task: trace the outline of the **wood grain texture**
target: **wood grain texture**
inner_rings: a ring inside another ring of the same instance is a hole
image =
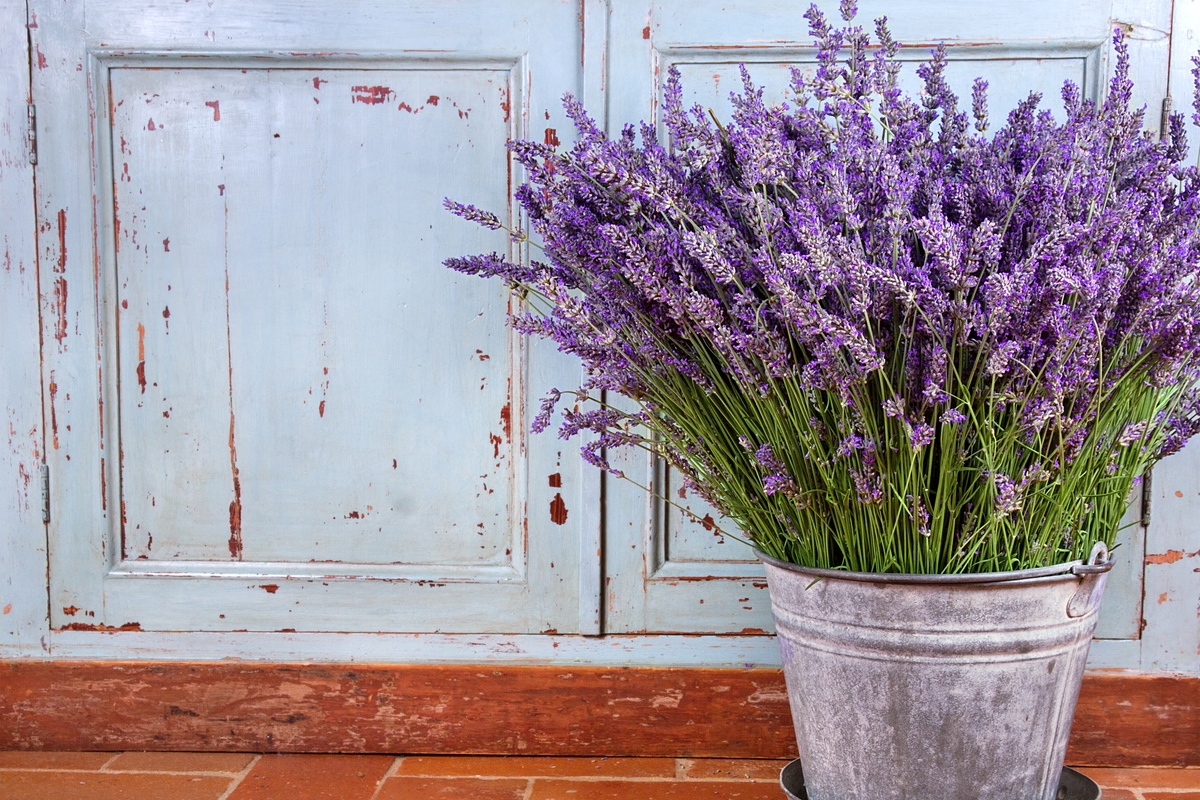
[[[1200,678],[1180,675],[1113,673],[1087,673],[1080,695],[1067,757],[1067,763],[1086,766],[1200,766]]]
[[[456,665],[318,665],[247,663],[0,662],[0,749],[133,750],[483,754],[794,758],[795,748],[782,672],[769,669],[701,669]],[[1200,678],[1126,673],[1090,673],[1084,679],[1068,761],[1072,764],[1114,766],[1200,766]]]

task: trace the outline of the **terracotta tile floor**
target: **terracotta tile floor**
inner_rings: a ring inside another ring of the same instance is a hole
[[[22,752],[0,751],[0,798],[6,800],[435,800],[439,798],[494,800],[783,800],[777,773],[786,762],[769,760],[640,758],[582,758],[213,754],[195,753],[154,753]],[[1088,769],[1084,770],[1105,788],[1102,800],[1200,800],[1200,769]]]

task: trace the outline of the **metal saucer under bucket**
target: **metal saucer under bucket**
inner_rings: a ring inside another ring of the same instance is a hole
[[[1056,800],[1101,800],[1101,790],[1097,784],[1085,775],[1064,766],[1059,783],[1059,787]],[[809,800],[805,789],[800,759],[795,759],[782,769],[779,782],[789,800]]]

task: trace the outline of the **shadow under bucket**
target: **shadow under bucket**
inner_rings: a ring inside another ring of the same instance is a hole
[[[1102,792],[1100,788],[1091,778],[1065,766],[1060,777],[1056,800],[1100,800]],[[797,758],[782,769],[780,777],[781,787],[789,800],[811,800],[805,789],[801,761]]]
[[[1106,575],[1112,564],[1101,544],[1089,560],[1024,571],[961,576],[861,574],[798,567],[759,554],[765,565],[798,746],[803,763],[805,800],[1070,800],[1090,794],[1059,794],[1068,736]]]

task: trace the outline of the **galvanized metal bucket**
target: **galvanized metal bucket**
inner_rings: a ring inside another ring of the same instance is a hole
[[[870,574],[803,568],[758,554],[765,564],[807,794],[813,800],[1055,800],[1080,683],[1107,573],[1113,564],[1101,544],[1087,561],[1013,572],[954,576]]]

